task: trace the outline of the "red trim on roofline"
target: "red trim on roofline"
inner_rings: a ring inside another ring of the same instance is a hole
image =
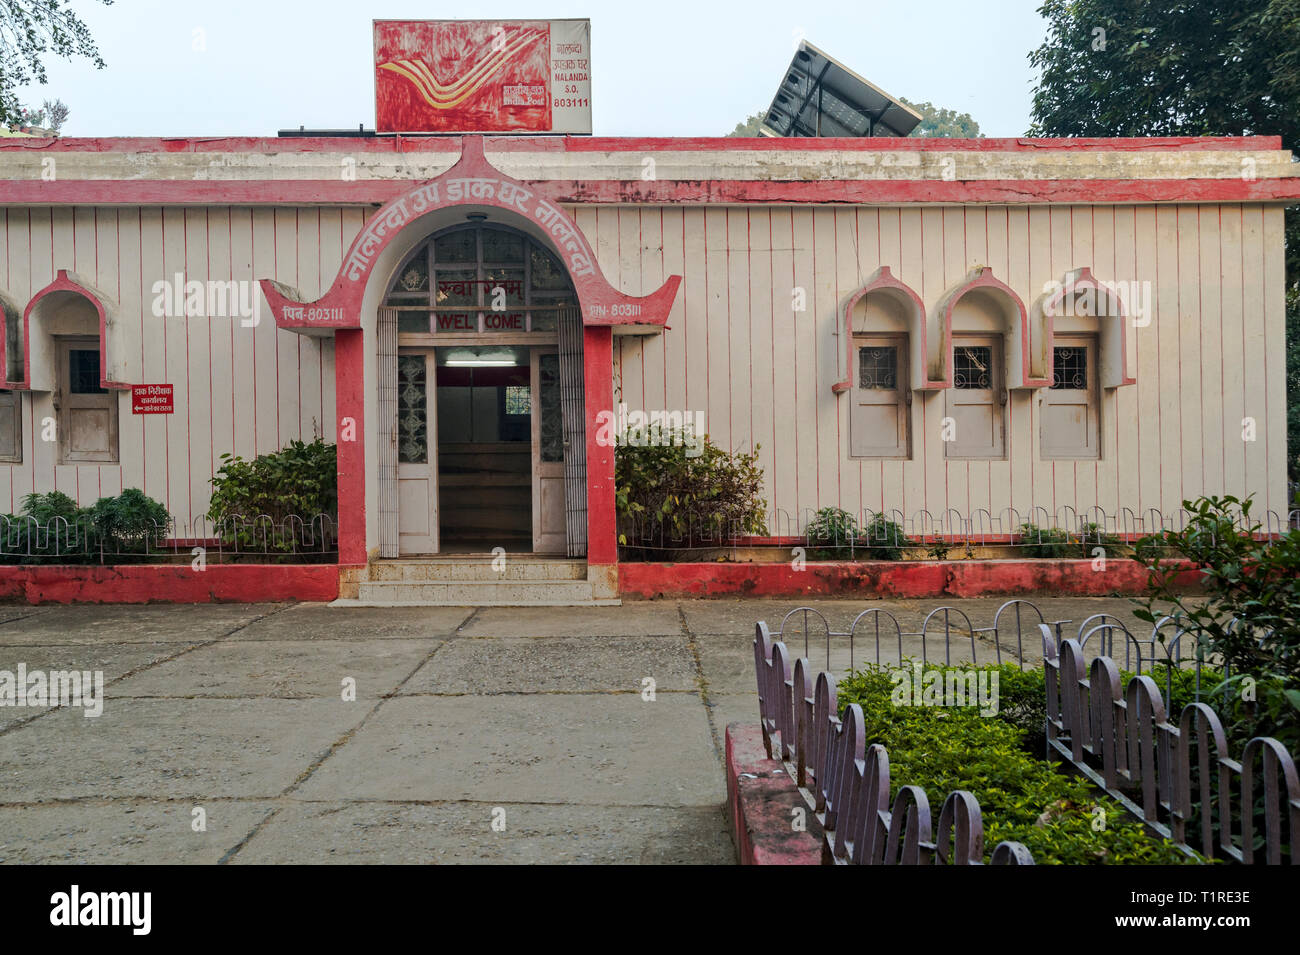
[[[1176,202],[1282,202],[1300,200],[1300,175],[1250,181],[1235,178],[1118,180],[1094,179],[1042,180],[830,180],[808,181],[700,180],[530,180],[550,201],[597,204],[969,204],[1023,205],[1044,203],[1103,204],[1142,204]],[[0,205],[62,206],[69,205],[139,206],[162,205],[253,206],[317,205],[382,205],[409,190],[415,179],[347,181],[333,180],[166,180],[152,181],[130,180],[0,180]]]
[[[503,136],[485,138],[488,151],[506,152],[749,151],[811,150],[908,151],[1030,151],[1166,150],[1187,151],[1216,150],[1281,150],[1281,136],[1220,137],[1014,138],[961,139],[935,138],[794,138]],[[429,136],[386,135],[371,137],[76,137],[55,139],[21,138],[0,140],[0,151],[25,150],[68,152],[238,152],[271,153],[359,152],[372,153],[446,152],[460,155],[462,136]]]

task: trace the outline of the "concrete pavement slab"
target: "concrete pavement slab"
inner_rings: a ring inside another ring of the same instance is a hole
[[[313,700],[116,700],[109,691],[102,716],[87,719],[80,710],[62,709],[0,737],[0,803],[45,801],[93,796],[187,798],[277,797],[342,736],[360,722],[370,708],[369,704]]]
[[[215,864],[272,811],[273,803],[254,801],[205,800],[170,802],[124,800],[104,803],[88,802],[0,808],[0,864]],[[206,830],[197,833],[193,828],[195,807],[204,809]]]
[[[711,718],[721,737],[724,733],[728,723],[737,722],[757,726],[759,722],[757,694],[754,690],[747,693],[710,693],[709,698]]]
[[[41,607],[35,607],[24,604],[10,604],[6,605],[0,604],[0,626],[11,622],[15,622],[24,618],[36,616],[48,612],[51,608],[47,606]]]
[[[474,638],[464,637],[448,641],[399,692],[403,693],[472,694],[623,691],[641,693],[644,678],[652,678],[658,691],[697,689],[695,660],[685,637],[659,636],[655,637]]]
[[[349,641],[225,641],[199,648],[184,656],[130,677],[113,687],[114,698],[131,697],[263,697],[341,700],[344,679],[352,678],[356,701],[373,703],[410,675],[442,640],[438,637],[406,640],[372,639]]]
[[[282,612],[259,621],[233,635],[231,641],[288,640],[348,640],[390,638],[421,638],[445,636],[451,633],[473,613],[472,608],[450,607],[332,608],[324,604],[297,604],[287,608]]]
[[[697,634],[753,634],[755,623],[760,620],[766,621],[771,628],[777,629],[786,613],[802,606],[814,607],[825,615],[833,628],[842,619],[852,620],[853,616],[868,606],[879,605],[879,601],[814,599],[719,598],[706,600],[680,600],[681,611],[691,632]],[[639,606],[634,601],[627,601],[624,606]]]
[[[285,864],[323,863],[474,864],[611,864],[634,863],[695,864],[733,864],[734,852],[723,808],[510,804],[498,807],[482,803],[424,804],[362,803],[295,803],[280,811],[232,860],[236,863]],[[504,831],[493,831],[493,809],[503,810]]]
[[[259,618],[281,609],[285,605],[269,604],[205,604],[180,606],[159,604],[128,606],[72,605],[53,607],[37,615],[0,624],[0,645],[40,645],[106,643],[195,643],[220,637]]]
[[[391,700],[303,784],[297,795],[308,799],[471,800],[493,804],[512,802],[695,806],[720,804],[726,795],[705,713],[694,694],[661,694],[651,703],[636,695],[537,695],[494,697],[397,697]]]
[[[487,608],[480,610],[463,632],[471,636],[557,637],[677,635],[682,633],[676,603],[630,601],[619,607],[580,607],[558,608],[533,607],[515,608]]]
[[[28,675],[38,670],[47,674],[62,670],[103,672],[106,694],[114,690],[108,685],[126,673],[183,652],[191,645],[170,643],[148,644],[92,644],[45,646],[0,646],[0,670],[16,674],[20,664],[25,664]],[[41,711],[24,707],[2,706],[0,710],[0,729],[33,715]]]

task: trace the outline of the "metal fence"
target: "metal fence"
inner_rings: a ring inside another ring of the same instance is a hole
[[[894,649],[901,658],[906,640],[914,653],[918,648],[923,662],[929,662],[932,650],[942,649],[944,663],[951,663],[954,639],[970,649],[972,661],[978,661],[981,645],[986,659],[1001,664],[1005,658],[1025,666],[1024,641],[1029,637],[1031,649],[1030,666],[1037,663],[1038,625],[1048,623],[1059,633],[1073,621],[1067,619],[1048,621],[1038,606],[1029,600],[1016,598],[999,606],[989,627],[975,627],[965,612],[953,606],[938,606],[926,615],[919,630],[904,630],[894,614],[882,608],[870,608],[858,614],[846,630],[834,630],[823,613],[812,607],[798,607],[784,615],[778,630],[771,633],[772,638],[794,643],[802,639],[805,657],[809,655],[813,644],[820,641],[825,647],[827,669],[831,668],[831,648],[837,644],[849,650],[849,669],[857,665],[860,644],[868,645],[867,662],[882,663],[882,650]],[[1011,649],[1012,639],[1015,645],[1014,654]]]
[[[1293,756],[1275,738],[1259,737],[1249,740],[1239,761],[1229,757],[1224,729],[1202,680],[1227,671],[1169,616],[1157,621],[1148,637],[1138,638],[1119,617],[1098,613],[1081,621],[1049,620],[1033,602],[1017,598],[1000,605],[990,626],[974,627],[963,610],[939,606],[926,614],[919,630],[903,630],[893,613],[878,607],[859,613],[845,630],[833,630],[822,611],[804,606],[786,613],[777,632],[758,622],[754,646],[761,724],[768,755],[782,761],[827,831],[824,861],[866,863],[979,862],[984,832],[977,799],[965,790],[947,795],[933,834],[928,796],[917,787],[900,786],[891,810],[886,806],[890,790],[888,755],[881,745],[865,746],[861,709],[851,705],[838,717],[837,678],[830,673],[832,648],[847,652],[850,672],[862,658],[877,665],[911,656],[951,665],[956,648],[974,665],[1014,663],[1044,666],[1048,755],[1057,754],[1113,797],[1151,831],[1187,850],[1240,862],[1299,860],[1290,850],[1300,832],[1300,781]],[[1173,722],[1168,717],[1174,671],[1180,668],[1195,669],[1194,699]],[[1023,845],[999,844],[990,860],[995,863],[1032,864]],[[819,641],[825,648],[826,668],[813,679],[809,653]],[[792,663],[787,644],[803,643],[804,656]],[[1120,650],[1131,678],[1121,694]],[[1254,808],[1260,799],[1264,808],[1258,820]],[[1165,676],[1163,694],[1155,677]]]
[[[1185,530],[1194,515],[1185,509],[1167,513],[1153,508],[1142,510],[1125,508],[1112,512],[1096,507],[1080,510],[1066,506],[1050,511],[1046,508],[960,511],[952,508],[936,514],[924,509],[906,514],[900,510],[845,512],[828,518],[824,511],[809,508],[793,513],[777,508],[756,521],[699,509],[665,519],[654,515],[620,519],[619,531],[626,554],[648,556],[703,550],[803,547],[809,560],[824,556],[836,559],[925,559],[974,556],[977,549],[1014,547],[1029,557],[1093,557],[1099,546],[1110,556],[1152,534]],[[1271,510],[1259,515],[1259,533],[1268,540],[1300,527],[1300,509],[1281,513]],[[1238,513],[1235,527],[1240,531],[1248,530]]]
[[[1060,641],[1048,627],[1042,629],[1046,689],[1048,746],[1150,828],[1184,849],[1194,849],[1209,859],[1226,858],[1248,865],[1260,861],[1278,865],[1287,854],[1291,864],[1300,864],[1300,855],[1293,850],[1300,831],[1300,780],[1293,757],[1277,739],[1256,736],[1247,742],[1239,759],[1230,758],[1225,732],[1217,713],[1203,701],[1188,703],[1176,717],[1168,713],[1168,702],[1150,676],[1134,675],[1122,691],[1118,665],[1107,655],[1098,655],[1087,665],[1085,648],[1073,638]]]
[[[809,662],[805,656],[792,665],[785,643],[772,640],[765,622],[756,625],[755,653],[762,731],[768,757],[781,760],[825,830],[823,862],[916,865],[927,864],[979,865],[984,859],[984,837],[981,811],[975,795],[963,790],[946,795],[934,829],[929,799],[923,788],[901,785],[890,808],[891,783],[888,753],[881,744],[866,745],[863,715],[859,704],[850,704],[839,714],[835,676],[825,670],[817,675],[814,690]],[[992,864],[1033,865],[1032,854],[1019,842],[1000,842],[992,852]]]
[[[190,561],[198,557],[213,563],[260,560],[286,562],[329,562],[337,560],[338,540],[336,521],[333,515],[319,514],[309,518],[289,515],[276,520],[269,516],[236,517],[213,521],[203,517],[186,521],[147,522],[127,530],[99,525],[87,518],[54,517],[42,522],[32,517],[0,516],[0,564],[98,563],[104,564]]]
[[[870,608],[857,615],[846,630],[834,630],[822,612],[809,606],[789,610],[772,636],[794,644],[802,639],[805,657],[816,642],[825,648],[827,669],[831,669],[830,652],[835,644],[847,649],[850,670],[860,661],[862,643],[866,643],[866,662],[882,664],[882,650],[894,650],[901,659],[906,641],[912,656],[918,652],[923,663],[929,663],[933,652],[942,649],[942,663],[951,664],[954,644],[969,650],[971,663],[1002,663],[1016,663],[1020,668],[1041,666],[1039,628],[1046,624],[1059,642],[1071,628],[1082,649],[1123,660],[1122,670],[1138,674],[1157,675],[1163,679],[1166,699],[1172,694],[1174,671],[1187,668],[1195,672],[1195,699],[1213,701],[1214,689],[1202,689],[1212,668],[1224,679],[1232,673],[1218,658],[1204,652],[1195,635],[1182,630],[1172,616],[1159,618],[1145,637],[1138,636],[1121,618],[1105,613],[1091,614],[1075,626],[1072,619],[1048,620],[1036,604],[1022,597],[1005,601],[994,614],[991,626],[975,627],[964,610],[943,605],[928,612],[918,630],[904,630],[894,614],[882,608]]]

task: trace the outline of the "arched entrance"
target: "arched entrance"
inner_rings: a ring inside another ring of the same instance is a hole
[[[584,556],[586,548],[586,470],[581,309],[569,274],[551,251],[526,233],[478,216],[471,222],[437,231],[408,254],[393,274],[378,311],[381,557],[439,553],[508,551]]]
[[[307,335],[334,337],[336,416],[340,433],[338,452],[340,565],[354,567],[368,563],[373,555],[396,556],[399,548],[396,418],[398,336],[396,314],[382,303],[398,261],[404,263],[414,243],[422,240],[434,226],[490,218],[514,224],[553,253],[563,263],[582,310],[571,323],[558,319],[555,334],[560,365],[562,409],[576,408],[579,414],[564,413],[566,551],[587,558],[588,570],[608,595],[617,591],[617,549],[613,447],[600,440],[593,416],[614,406],[612,335],[616,329],[652,334],[663,330],[682,278],[671,274],[655,292],[641,296],[626,295],[608,282],[589,243],[563,205],[539,193],[536,183],[512,179],[491,165],[484,156],[482,136],[462,137],[460,160],[438,177],[415,184],[377,209],[351,243],[329,289],[313,301],[297,289],[270,278],[259,280],[277,328]],[[372,327],[378,342],[369,348]]]

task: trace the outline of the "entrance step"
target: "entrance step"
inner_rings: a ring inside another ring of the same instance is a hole
[[[616,606],[621,604],[611,580],[603,575],[589,576],[586,561],[538,558],[527,555],[511,555],[495,568],[492,555],[444,555],[436,557],[376,561],[363,568],[343,568],[340,577],[340,598],[330,605],[338,607],[383,606]]]
[[[386,560],[370,564],[369,580],[373,582],[438,583],[450,581],[517,581],[586,580],[588,571],[584,560],[544,560],[507,557],[502,567],[494,568],[492,558],[473,558],[432,561],[413,559]]]

